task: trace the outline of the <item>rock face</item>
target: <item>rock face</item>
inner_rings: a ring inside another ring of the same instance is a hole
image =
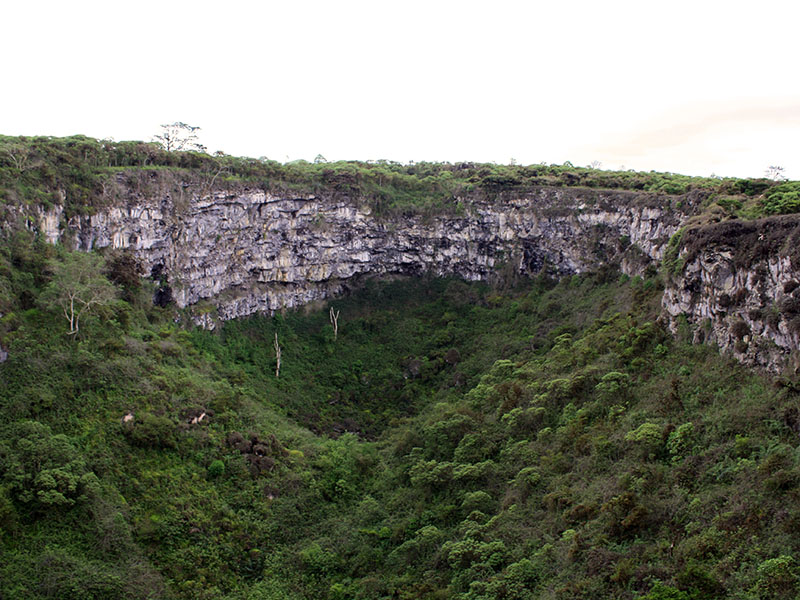
[[[792,215],[747,222],[731,221],[687,230],[681,235],[675,270],[666,287],[663,299],[664,314],[671,330],[676,333],[683,322],[692,326],[695,341],[714,343],[743,362],[763,367],[775,373],[785,369],[796,372],[799,364],[796,356],[800,341],[800,216]]]
[[[359,199],[330,193],[313,196],[274,196],[258,188],[219,186],[188,194],[189,186],[146,185],[120,177],[111,187],[106,210],[65,221],[62,206],[18,216],[52,243],[59,242],[81,250],[110,247],[130,250],[158,284],[155,300],[189,308],[195,322],[212,329],[219,320],[294,307],[342,293],[365,277],[393,275],[454,275],[470,280],[487,280],[502,273],[566,275],[613,264],[632,276],[659,265],[672,237],[697,211],[703,195],[673,196],[576,188],[537,188],[523,193],[473,194],[457,199],[445,214],[379,216]],[[663,303],[665,323],[675,332],[687,325],[695,340],[716,344],[742,361],[776,372],[800,364],[795,355],[800,343],[800,216],[784,216],[750,222],[730,221],[702,226],[687,225],[673,240]]]
[[[144,194],[128,188],[103,211],[63,223],[60,207],[39,215],[39,227],[47,239],[85,250],[104,247],[129,248],[147,270],[171,288],[172,297],[180,307],[193,306],[195,321],[213,328],[215,321],[296,306],[339,293],[363,277],[396,274],[451,274],[470,280],[489,280],[502,266],[528,275],[543,272],[566,274],[588,271],[606,263],[619,264],[624,272],[635,275],[661,259],[667,241],[692,211],[699,198],[571,188],[537,188],[524,194],[474,195],[458,199],[450,214],[428,217],[416,215],[380,217],[356,199],[332,195],[305,197],[276,197],[257,189],[218,189],[186,198],[169,191]]]

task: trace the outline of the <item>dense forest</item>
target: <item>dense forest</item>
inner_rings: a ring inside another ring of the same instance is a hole
[[[176,306],[152,303],[157,282],[142,277],[133,255],[120,251],[84,254],[47,244],[32,231],[8,226],[0,239],[0,595],[10,599],[458,599],[462,600],[603,598],[673,600],[796,598],[798,591],[800,538],[800,385],[793,376],[769,377],[739,365],[710,346],[694,345],[688,323],[672,336],[659,322],[663,272],[630,278],[614,268],[558,279],[498,277],[492,285],[431,278],[367,281],[353,294],[299,310],[230,321],[213,332],[197,328]],[[603,171],[563,166],[313,163],[293,164],[190,153],[166,153],[151,144],[101,142],[87,138],[1,138],[0,179],[4,205],[60,201],[52,195],[61,190],[71,215],[89,213],[103,200],[103,182],[119,173],[150,169],[177,170],[197,178],[215,174],[232,185],[247,181],[284,190],[330,189],[363,195],[384,211],[443,210],[468,186],[490,194],[529,185],[574,185],[664,191],[706,190],[708,210],[741,217],[795,211],[800,205],[797,183]]]

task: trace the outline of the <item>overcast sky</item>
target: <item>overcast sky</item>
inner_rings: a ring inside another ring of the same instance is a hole
[[[212,151],[286,161],[300,158],[420,160],[540,163],[602,163],[603,168],[669,171],[702,175],[761,176],[769,165],[783,166],[790,177],[800,179],[800,80],[798,76],[800,1],[710,1],[479,1],[229,1],[45,2],[1,2],[2,91],[0,95],[0,133],[11,135],[88,135],[101,138],[150,140],[163,123],[181,121],[201,127],[201,139]]]

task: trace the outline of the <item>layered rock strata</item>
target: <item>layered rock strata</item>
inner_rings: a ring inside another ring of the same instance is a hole
[[[796,353],[800,343],[800,216],[791,215],[744,222],[735,220],[696,228],[689,228],[681,234],[671,275],[663,297],[664,312],[672,332],[677,332],[683,324],[689,325],[695,340],[714,343],[743,362],[778,372],[786,368],[797,372],[798,363]]]
[[[454,275],[470,280],[489,280],[500,272],[561,275],[590,271],[604,265],[618,266],[625,274],[640,274],[659,265],[674,234],[663,303],[665,321],[675,333],[685,325],[696,340],[716,344],[740,360],[776,372],[800,363],[795,357],[800,340],[800,216],[777,217],[749,222],[733,221],[680,229],[696,212],[704,197],[698,193],[680,196],[573,188],[537,188],[524,193],[472,194],[454,200],[449,209],[434,215],[377,215],[360,199],[334,194],[299,196],[275,195],[258,188],[232,187],[189,193],[190,186],[149,184],[119,177],[104,208],[93,215],[65,219],[62,206],[19,215],[49,241],[84,250],[112,247],[132,252],[145,269],[167,286],[178,307],[189,307],[196,322],[211,328],[220,320],[299,306],[344,292],[365,277],[393,275]]]
[[[572,188],[538,188],[523,194],[500,194],[491,198],[477,194],[455,200],[447,214],[380,217],[356,199],[332,195],[297,197],[276,196],[259,189],[238,188],[178,198],[172,193],[143,195],[132,191],[95,215],[62,220],[60,207],[41,213],[38,220],[42,235],[83,250],[110,247],[133,251],[147,272],[165,273],[178,306],[195,306],[195,319],[211,327],[215,318],[225,319],[301,305],[340,292],[362,277],[401,274],[455,275],[468,280],[488,280],[503,266],[524,274],[542,273],[563,274],[583,272],[613,262],[632,275],[661,260],[667,241],[694,208],[698,198]]]

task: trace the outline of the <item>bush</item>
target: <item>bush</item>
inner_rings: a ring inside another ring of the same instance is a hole
[[[614,400],[618,402],[620,398],[624,398],[630,385],[630,378],[629,374],[613,371],[605,374],[595,388],[599,395],[606,400]]]
[[[636,429],[628,432],[625,436],[625,441],[633,443],[640,448],[644,457],[652,459],[659,453],[663,445],[663,439],[662,428],[658,424],[647,422],[641,425]]]
[[[658,582],[652,588],[649,593],[643,596],[640,596],[640,600],[693,600],[692,596],[685,592]]]
[[[147,448],[174,448],[176,444],[175,434],[176,430],[175,424],[168,417],[158,416],[149,413],[145,413],[124,425],[124,432],[130,443],[136,446]]]
[[[775,600],[785,598],[794,598],[797,591],[798,571],[794,559],[790,556],[782,555],[778,557],[766,560],[757,567],[757,580],[753,590],[761,599]]]
[[[667,441],[667,448],[674,461],[680,460],[685,456],[691,453],[694,442],[694,425],[691,422],[683,424],[669,434]]]
[[[49,427],[36,421],[19,422],[13,436],[9,442],[0,444],[0,474],[11,494],[15,499],[40,511],[52,508],[69,507],[84,501],[99,488],[95,474],[89,471],[68,438],[62,434],[53,435]]]
[[[101,563],[90,561],[59,548],[52,549],[48,548],[39,559],[40,581],[38,587],[42,598],[52,598],[62,600],[113,600],[123,597],[124,581],[121,575]]]
[[[800,182],[788,182],[776,186],[767,191],[763,203],[764,211],[768,214],[786,214],[800,212]]]
[[[339,562],[338,555],[334,553],[322,548],[319,543],[313,542],[299,552],[300,565],[309,572],[320,574],[326,574],[334,570]]]
[[[482,490],[465,494],[461,507],[465,514],[468,514],[476,510],[490,515],[493,512],[494,502],[490,495]]]
[[[215,460],[211,462],[208,468],[208,474],[210,478],[216,478],[222,475],[225,471],[225,467],[224,463],[220,460]]]

